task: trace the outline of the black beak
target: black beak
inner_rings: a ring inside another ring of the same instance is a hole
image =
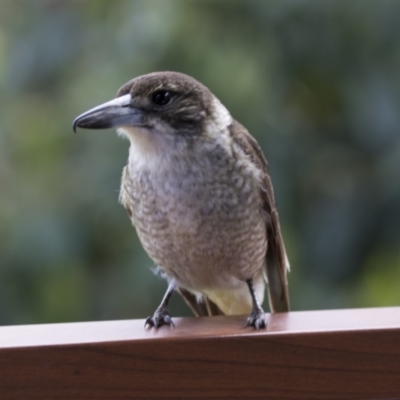
[[[78,116],[73,122],[73,129],[75,133],[77,127],[88,129],[104,129],[119,126],[140,124],[142,116],[142,111],[130,106],[131,99],[131,95],[127,94],[110,101],[91,109],[88,111]]]

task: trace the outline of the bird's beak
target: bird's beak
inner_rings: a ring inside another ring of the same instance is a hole
[[[104,129],[116,126],[133,125],[139,125],[142,117],[142,112],[134,107],[131,106],[131,95],[127,94],[114,99],[91,109],[78,116],[73,122],[73,129],[75,133],[77,127],[88,129]]]

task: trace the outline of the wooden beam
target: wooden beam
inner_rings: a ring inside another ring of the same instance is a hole
[[[144,320],[134,320],[0,327],[0,399],[202,399],[359,399],[400,399],[400,307],[388,308],[299,312],[270,315],[267,329],[260,332],[242,328],[246,317],[174,318],[175,328],[144,329]]]

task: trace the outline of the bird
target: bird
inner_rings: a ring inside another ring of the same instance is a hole
[[[157,329],[163,325],[174,326],[168,306],[171,295],[177,291],[197,316],[232,315],[249,315],[243,326],[257,329],[266,328],[266,317],[262,304],[267,283],[271,312],[288,312],[290,308],[287,277],[289,263],[281,231],[275,198],[267,161],[255,138],[235,119],[217,97],[205,86],[191,76],[179,72],[161,71],[139,76],[124,84],[118,91],[114,99],[84,112],[73,121],[73,129],[103,129],[116,127],[119,135],[128,139],[130,143],[127,165],[123,168],[119,200],[125,208],[143,247],[168,283],[166,293],[154,314],[146,319],[145,327]]]

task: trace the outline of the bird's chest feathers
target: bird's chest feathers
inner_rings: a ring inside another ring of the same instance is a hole
[[[197,234],[201,223],[202,211],[212,199],[211,193],[213,184],[212,177],[203,172],[200,164],[186,163],[182,160],[176,160],[165,167],[163,159],[162,161],[152,161],[157,168],[151,169],[138,169],[131,167],[130,173],[131,179],[129,196],[134,200],[133,219],[134,224],[140,229],[141,218],[146,225],[146,229],[151,229],[152,224],[159,231],[163,229],[170,234]]]
[[[135,146],[131,146],[129,160],[122,186],[122,199],[126,198],[132,205],[132,220],[139,231],[142,227],[148,231],[153,224],[158,230],[163,229],[170,234],[197,235],[220,220],[228,221],[245,214],[246,209],[251,209],[257,203],[255,186],[257,180],[240,161],[235,161],[234,157],[229,153],[230,149],[214,141],[209,147],[203,143],[200,149],[176,148],[172,152],[165,148],[161,151],[143,153]]]

